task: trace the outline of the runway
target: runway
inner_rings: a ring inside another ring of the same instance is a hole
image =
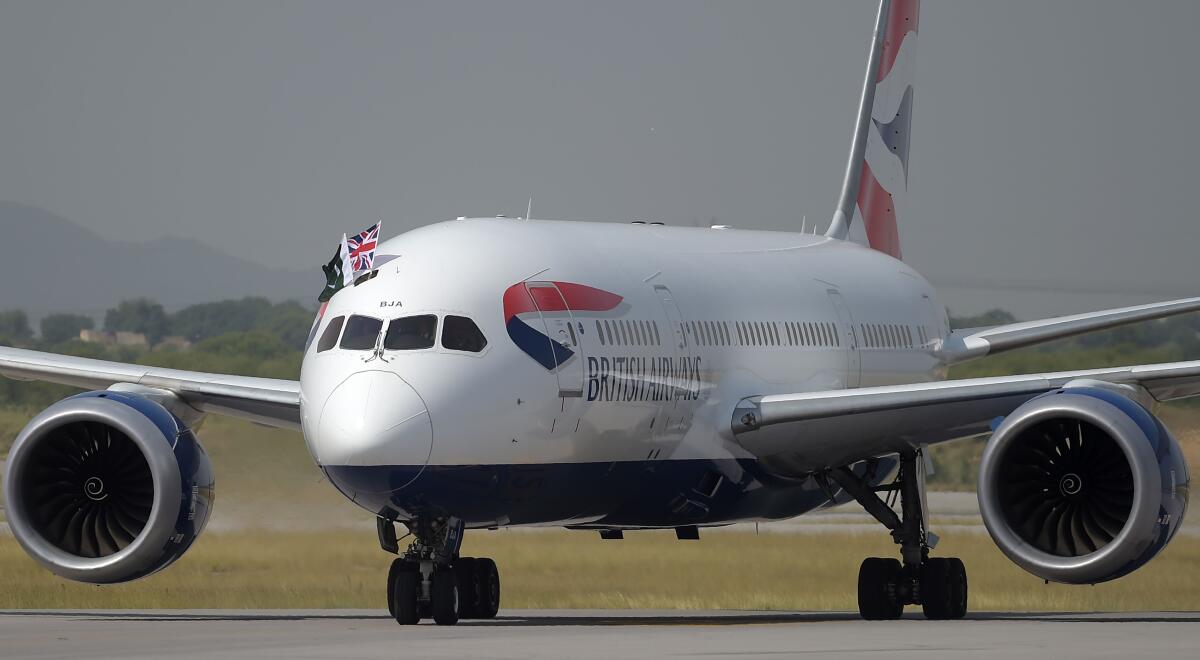
[[[110,611],[0,611],[0,657],[7,659],[80,657],[95,658],[394,658],[567,658],[754,657],[816,657],[1009,658],[1018,656],[1067,658],[1192,657],[1200,642],[1200,613],[1042,614],[984,613],[956,622],[930,622],[916,616],[893,622],[864,622],[852,613],[569,610],[504,611],[493,622],[465,621],[454,627],[398,627],[384,612],[373,610],[274,610]]]

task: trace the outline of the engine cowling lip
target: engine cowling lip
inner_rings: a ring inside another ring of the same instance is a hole
[[[173,452],[173,438],[165,438],[162,430],[136,409],[117,401],[101,397],[73,397],[50,406],[28,423],[15,440],[9,453],[4,484],[7,520],[13,535],[28,554],[55,574],[72,580],[94,583],[122,582],[128,573],[126,566],[153,563],[175,532],[175,522],[180,513],[182,480]],[[22,492],[26,464],[38,439],[54,429],[66,424],[85,421],[105,423],[120,430],[136,444],[150,466],[153,482],[153,498],[150,514],[141,532],[128,546],[113,554],[96,558],[82,557],[66,552],[47,539],[32,525],[25,511]]]
[[[1067,583],[1093,583],[1103,581],[1120,572],[1130,559],[1129,548],[1137,546],[1137,540],[1153,538],[1158,516],[1158,495],[1161,488],[1161,477],[1153,448],[1137,439],[1144,437],[1143,431],[1127,413],[1108,401],[1086,394],[1066,390],[1041,397],[1026,404],[1004,419],[986,446],[981,460],[977,496],[985,527],[1003,553],[1022,568],[1044,579]],[[1024,430],[1039,422],[1060,417],[1081,417],[1113,438],[1129,460],[1134,482],[1134,497],[1129,516],[1123,528],[1111,542],[1096,552],[1076,557],[1064,557],[1044,552],[1026,541],[1007,525],[997,497],[998,485],[995,479],[1001,465],[994,465]]]

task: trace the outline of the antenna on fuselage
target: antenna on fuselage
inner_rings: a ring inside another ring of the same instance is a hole
[[[527,213],[525,217],[526,221],[531,219],[532,205],[532,195],[529,198],[527,209]]]

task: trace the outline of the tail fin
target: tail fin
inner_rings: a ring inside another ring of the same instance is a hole
[[[852,238],[897,258],[901,257],[897,218],[897,201],[902,208],[907,187],[908,163],[919,0],[881,0],[851,149],[838,206],[826,235],[843,240]]]

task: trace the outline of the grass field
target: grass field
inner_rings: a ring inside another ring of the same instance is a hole
[[[371,515],[343,499],[312,464],[299,435],[212,416],[198,432],[218,474],[218,497],[210,528],[184,558],[161,573],[132,584],[101,587],[77,584],[56,578],[27,558],[11,537],[0,533],[0,608],[208,608],[383,607],[382,582],[391,557],[377,548]],[[495,557],[503,573],[505,607],[720,608],[854,610],[857,564],[866,556],[897,556],[883,528],[873,533],[832,532],[758,535],[740,532],[706,532],[699,542],[679,542],[669,533],[629,533],[624,541],[601,541],[595,533],[561,531],[468,533],[464,554]],[[944,537],[935,554],[962,556],[969,569],[974,610],[1200,610],[1200,538],[1180,536],[1160,557],[1129,577],[1096,587],[1048,586],[1009,563],[985,534],[938,525]],[[935,487],[972,489],[979,444],[953,443],[933,449],[939,465]],[[1200,458],[1200,409],[1164,408],[1163,419],[1179,438],[1192,465]],[[26,412],[0,409],[0,455],[4,446],[28,419]]]
[[[713,531],[699,541],[677,541],[672,534],[655,532],[630,533],[624,541],[601,541],[594,532],[498,532],[468,534],[464,554],[494,556],[501,570],[505,608],[617,608],[854,610],[857,564],[868,555],[893,556],[894,548],[884,534],[763,534]],[[104,587],[77,584],[56,578],[27,559],[10,537],[0,537],[0,608],[384,608],[383,583],[390,557],[377,548],[370,533],[323,532],[205,534],[184,558],[164,572],[134,583]],[[995,549],[987,535],[970,533],[944,538],[936,554],[962,556],[969,570],[973,610],[1200,610],[1200,540],[1180,537],[1148,567],[1116,582],[1090,587],[1048,585],[1016,568]]]

